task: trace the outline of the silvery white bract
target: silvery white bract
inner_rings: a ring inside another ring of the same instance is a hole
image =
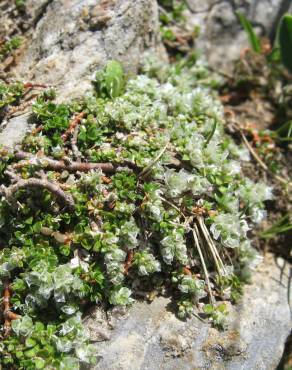
[[[246,179],[244,184],[240,186],[237,192],[241,199],[242,199],[250,206],[256,205],[260,204],[265,201],[273,198],[272,189],[272,188],[261,182],[255,183],[248,179]]]
[[[210,228],[213,235],[214,239],[218,240],[220,236],[220,238],[222,243],[228,247],[233,248],[238,247],[242,239],[244,239],[249,228],[247,223],[244,219],[240,219],[239,214],[233,214],[223,213],[214,217],[213,222]]]
[[[131,290],[125,287],[120,287],[122,288],[118,288],[112,292],[109,298],[110,303],[114,305],[119,305],[124,306],[129,304],[134,301],[133,300],[131,297]]]
[[[196,279],[195,277],[186,275],[187,276],[183,276],[178,286],[179,290],[183,292],[184,293],[194,293],[197,299],[200,299],[206,296],[206,294],[204,290],[205,284],[206,283],[202,280]]]
[[[82,288],[83,284],[82,280],[77,276],[73,274],[72,270],[69,265],[59,265],[52,273],[44,269],[41,271],[33,271],[24,275],[24,279],[30,289],[31,294],[26,297],[26,303],[29,305],[43,305],[47,304],[48,299],[53,295],[57,303],[65,303],[68,295],[71,294],[79,296]]]
[[[135,248],[138,244],[138,241],[137,236],[138,238],[139,229],[136,224],[134,218],[131,218],[131,219],[123,224],[120,229],[120,233],[119,235],[121,244],[127,248],[127,249],[131,249]]]
[[[60,365],[60,370],[66,370],[70,369],[71,370],[79,370],[80,368],[78,359],[74,357],[68,356],[66,356],[62,358]]]
[[[174,259],[178,261],[183,264],[187,264],[187,250],[184,237],[183,236],[180,230],[173,229],[171,234],[167,235],[164,239],[161,240],[161,252],[163,259],[166,264],[171,264]]]
[[[13,320],[12,323],[12,328],[14,332],[18,335],[27,336],[29,336],[33,330],[33,322],[30,316],[24,316],[19,319]]]
[[[161,267],[160,262],[156,260],[154,256],[146,250],[142,251],[135,254],[134,261],[134,263],[138,268],[139,275],[143,276],[151,274],[155,272],[161,271]]]
[[[9,255],[9,258],[6,259],[4,255],[4,250],[0,251],[0,277],[2,277],[9,276],[11,271],[18,267],[21,267],[23,259],[25,258],[25,254],[23,250],[20,248],[12,247],[11,252]]]

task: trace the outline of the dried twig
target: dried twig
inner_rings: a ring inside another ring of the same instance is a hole
[[[8,337],[11,331],[11,321],[20,318],[20,316],[16,314],[11,311],[10,302],[11,293],[10,286],[8,279],[5,279],[3,286],[4,286],[3,293],[3,308],[4,324],[3,329],[4,327],[4,337]]]
[[[80,123],[82,119],[85,115],[87,113],[83,112],[79,112],[81,113],[77,114],[70,123],[68,128],[62,136],[61,136],[63,141],[66,142],[69,136],[73,133],[76,126]]]
[[[163,201],[163,202],[167,204],[173,208],[186,220],[187,218],[183,212],[173,203],[169,201],[163,197],[162,196],[158,196],[159,199]]]
[[[33,165],[48,169],[50,170],[59,171],[67,170],[69,172],[76,172],[78,171],[83,172],[87,172],[92,170],[96,170],[100,169],[105,173],[115,173],[117,167],[111,163],[91,163],[75,162],[71,162],[65,163],[65,161],[60,161],[52,159],[48,157],[38,157],[30,153],[26,152],[19,151],[14,154],[17,159],[25,159],[15,164],[14,163],[13,168],[16,169],[21,168],[28,165]]]
[[[26,89],[35,88],[47,88],[48,86],[49,85],[35,83],[27,82],[28,83],[24,83],[23,87]]]
[[[72,195],[66,193],[62,190],[58,184],[49,181],[45,179],[30,178],[25,180],[21,179],[14,184],[7,187],[2,186],[2,190],[6,198],[7,202],[11,204],[15,204],[15,193],[21,189],[28,188],[42,188],[47,190],[53,194],[56,198],[59,204],[71,210],[75,209],[75,205]]]
[[[31,101],[27,101],[29,102],[24,102],[18,106],[13,107],[9,108],[8,112],[7,113],[7,119],[9,119],[16,116],[23,115],[27,108],[28,108],[34,103]]]
[[[134,256],[134,252],[133,250],[129,250],[127,254],[126,259],[124,265],[124,274],[127,275],[130,268],[131,267]]]
[[[9,166],[7,170],[5,172],[6,175],[9,176],[10,179],[12,183],[15,183],[21,179],[21,177]]]
[[[272,176],[280,182],[286,185],[291,185],[291,184],[288,179],[286,179],[282,177],[271,172],[268,167],[262,160],[258,155],[254,149],[252,147],[248,141],[242,130],[238,128],[239,131],[244,142],[244,143],[250,152],[253,157],[262,168]]]
[[[142,177],[149,173],[149,172],[153,166],[157,163],[162,156],[166,150],[169,144],[169,141],[163,148],[154,160],[147,166],[143,169],[139,175],[139,177]]]
[[[41,125],[40,125],[37,127],[32,129],[31,134],[33,136],[37,135],[39,133],[43,130],[43,126]]]

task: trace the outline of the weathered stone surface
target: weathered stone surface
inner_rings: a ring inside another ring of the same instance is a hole
[[[0,146],[4,146],[12,149],[16,146],[15,145],[20,143],[25,135],[26,131],[28,130],[29,124],[29,118],[30,114],[29,113],[25,113],[25,114],[20,115],[9,120],[8,124],[6,125],[2,131],[0,131]]]
[[[27,18],[30,25],[35,25],[32,40],[28,40],[27,47],[13,72],[16,77],[23,81],[33,81],[54,86],[58,91],[58,97],[59,101],[81,96],[92,87],[91,82],[96,71],[101,68],[108,60],[113,59],[121,61],[127,72],[135,73],[143,58],[143,52],[147,50],[166,58],[164,50],[160,42],[157,8],[156,0],[26,0]],[[12,147],[23,138],[27,125],[26,115],[9,121],[5,130],[1,133],[0,141],[6,145]],[[0,20],[4,22],[5,14],[0,16]]]
[[[37,23],[39,18],[44,11],[46,7],[50,0],[26,0],[24,10],[22,6],[21,9],[16,6],[14,1],[8,0],[2,0],[0,3],[0,37],[5,39],[7,37],[12,37],[20,33],[24,33],[31,28]]]
[[[236,306],[229,306],[228,330],[220,332],[194,317],[184,322],[180,320],[171,312],[169,299],[162,297],[156,299],[150,304],[143,302],[135,303],[126,316],[113,324],[114,329],[109,332],[110,324],[105,329],[99,318],[95,324],[98,332],[103,328],[110,337],[103,342],[96,343],[96,349],[100,359],[95,369],[128,370],[154,370],[158,369],[167,370],[219,369],[236,370],[245,369],[274,370],[279,362],[283,351],[285,341],[289,333],[291,325],[290,307],[288,302],[289,266],[284,266],[284,261],[280,259],[274,260],[272,256],[267,256],[264,262],[260,264],[252,279],[252,283],[246,286],[242,302]],[[89,325],[93,331],[93,320]],[[101,318],[100,309],[96,316]]]
[[[144,49],[162,52],[158,29],[157,4],[155,0],[51,0],[42,8],[46,10],[38,22],[32,40],[22,60],[15,70],[16,75],[22,79],[40,82],[57,86],[61,98],[78,96],[91,87],[91,82],[95,72],[103,66],[108,59],[115,59],[121,61],[128,72],[136,72],[139,64],[143,58]]]
[[[248,45],[247,37],[238,21],[235,12],[239,11],[245,14],[247,18],[251,21],[257,33],[263,35],[274,37],[276,27],[283,13],[288,12],[292,12],[292,2],[288,0],[188,0],[189,10],[186,14],[189,27],[199,26],[201,31],[196,43],[197,47],[203,51],[211,65],[229,68],[230,62],[238,58],[240,53],[240,50]]]

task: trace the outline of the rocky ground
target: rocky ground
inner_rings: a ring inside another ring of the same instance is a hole
[[[285,341],[290,331],[290,318],[291,298],[289,288],[291,281],[291,267],[282,259],[268,254],[255,272],[251,284],[245,287],[242,301],[237,305],[228,307],[229,312],[228,329],[223,332],[219,332],[208,324],[196,317],[186,321],[178,320],[172,310],[170,300],[166,297],[155,298],[151,303],[142,302],[137,303],[124,315],[114,310],[108,313],[108,325],[104,325],[103,313],[98,309],[92,312],[85,322],[97,341],[96,348],[101,357],[95,369],[101,369],[110,368],[114,370],[128,369],[132,370],[179,369],[226,369],[230,370],[251,369],[263,370],[276,369],[282,357]]]

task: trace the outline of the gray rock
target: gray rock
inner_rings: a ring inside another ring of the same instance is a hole
[[[168,298],[161,297],[157,298],[150,304],[143,302],[136,302],[129,312],[127,316],[115,322],[114,327],[106,341],[96,343],[96,350],[100,359],[94,370],[110,369],[115,370],[170,370],[217,369],[238,370],[242,369],[274,370],[279,362],[283,351],[285,341],[290,332],[291,320],[289,302],[289,267],[280,259],[274,260],[272,256],[268,255],[253,276],[251,284],[246,286],[242,301],[236,306],[229,305],[228,330],[220,332],[211,327],[208,323],[200,321],[196,316],[186,321],[179,320],[170,309],[171,303]],[[96,327],[99,331],[101,326],[100,320],[96,320]],[[94,331],[91,320],[90,329]]]
[[[7,124],[0,133],[0,145],[2,145],[8,148],[13,149],[16,145],[20,143],[25,135],[29,127],[29,121],[30,113],[26,113],[21,115],[20,115],[9,120]]]
[[[58,91],[58,100],[62,101],[81,96],[88,90],[92,89],[91,83],[97,70],[103,67],[107,60],[114,59],[121,61],[127,72],[135,73],[143,58],[144,51],[158,53],[160,58],[167,57],[160,41],[157,7],[156,0],[27,0],[26,7],[30,25],[35,25],[32,38],[13,72],[17,79],[25,81],[32,81],[54,86]],[[12,147],[22,140],[28,126],[24,115],[9,121],[5,130],[1,133],[0,142]],[[4,20],[1,15],[0,20]]]
[[[159,37],[159,28],[157,12],[157,4],[155,0],[49,0],[44,7],[45,11],[39,19],[30,44],[20,63],[15,69],[15,73],[20,79],[31,80],[58,87],[60,99],[71,98],[82,94],[91,87],[91,82],[95,73],[99,69],[110,59],[115,59],[122,62],[127,72],[136,72],[139,65],[143,59],[143,53],[145,49],[160,53],[160,57],[164,56]]]
[[[19,33],[25,33],[31,29],[37,23],[39,18],[44,11],[46,7],[51,0],[26,0],[25,2],[24,11],[21,6],[20,12],[14,1],[8,0],[0,0],[0,34],[1,38],[12,37]]]
[[[252,23],[256,32],[260,35],[270,36],[273,40],[275,36],[276,27],[283,13],[288,12],[292,12],[292,2],[288,0],[188,0],[189,9],[186,13],[187,22],[190,29],[196,26],[200,26],[200,34],[196,41],[196,46],[203,51],[211,65],[217,67],[228,68],[231,62],[239,57],[241,49],[248,46],[248,42],[247,37],[237,19],[235,12],[240,10]]]

